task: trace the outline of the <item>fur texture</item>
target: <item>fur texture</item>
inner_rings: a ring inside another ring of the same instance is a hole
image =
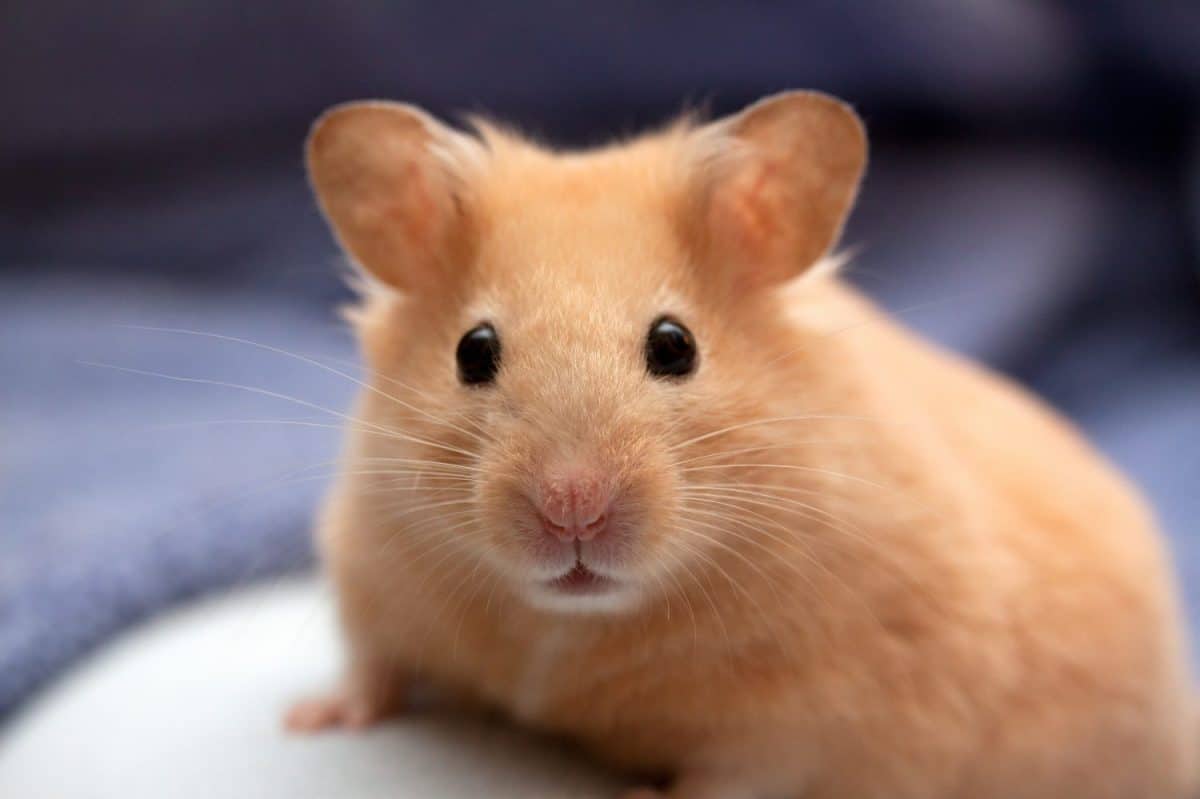
[[[335,695],[297,706],[289,720],[299,729],[369,722],[401,707],[413,680],[428,681],[450,699],[501,710],[528,726],[572,738],[618,768],[674,778],[671,796],[833,799],[1183,798],[1195,789],[1196,743],[1193,693],[1175,588],[1155,524],[1134,491],[1063,420],[1012,384],[907,334],[821,266],[849,209],[866,156],[861,127],[848,108],[822,95],[789,92],[708,126],[684,122],[632,141],[584,153],[554,153],[489,124],[461,134],[404,105],[376,103],[340,107],[317,123],[308,151],[314,186],[339,238],[372,279],[354,319],[372,372],[348,431],[345,464],[319,523],[320,550],[337,589],[349,653],[347,682]],[[610,476],[619,493],[612,532],[581,555],[619,586],[602,597],[545,602],[545,581],[570,566],[537,525],[532,488],[545,467],[582,459]],[[700,366],[683,381],[648,376],[643,345],[652,321],[666,312],[696,335]],[[456,379],[454,353],[459,336],[483,320],[494,324],[504,349],[495,385],[466,387]]]

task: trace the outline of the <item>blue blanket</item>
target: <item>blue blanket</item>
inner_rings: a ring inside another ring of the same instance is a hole
[[[354,345],[333,311],[348,296],[339,281],[336,255],[306,192],[298,153],[307,120],[328,102],[373,93],[417,99],[439,109],[485,105],[570,142],[584,141],[665,115],[685,96],[711,91],[718,111],[783,85],[821,86],[854,99],[876,135],[875,159],[846,241],[859,249],[848,275],[914,327],[1023,380],[1072,417],[1145,488],[1170,533],[1192,618],[1200,618],[1200,302],[1196,277],[1200,84],[1196,12],[1164,2],[1162,16],[1130,25],[1137,4],[1111,4],[1106,13],[1049,14],[1018,2],[957,11],[936,3],[936,22],[894,18],[882,0],[847,15],[831,4],[772,14],[743,4],[694,11],[686,24],[640,5],[580,23],[546,5],[535,29],[497,18],[489,36],[455,27],[450,12],[313,2],[269,19],[231,4],[173,4],[171,14],[154,15],[134,2],[25,4],[0,33],[0,99],[11,114],[0,128],[0,593],[0,719],[91,647],[139,619],[183,598],[310,565],[309,520],[336,457],[339,417],[353,393],[353,381],[293,357],[242,341],[148,328],[182,329],[258,342],[353,372]]]

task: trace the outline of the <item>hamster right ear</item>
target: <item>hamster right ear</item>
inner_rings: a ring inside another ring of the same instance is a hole
[[[389,286],[408,292],[420,292],[438,286],[454,274],[454,267],[469,258],[474,236],[461,174],[456,174],[455,161],[479,145],[467,135],[452,130],[412,105],[381,101],[366,101],[339,105],[324,113],[313,125],[306,147],[307,172],[320,206],[343,249],[369,274]]]

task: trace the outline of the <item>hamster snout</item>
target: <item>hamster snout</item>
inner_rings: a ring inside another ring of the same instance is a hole
[[[565,445],[559,441],[546,441],[548,446],[532,448],[516,460],[484,461],[488,473],[483,494],[485,515],[493,521],[490,554],[504,562],[526,596],[537,606],[558,610],[612,611],[632,607],[641,596],[646,582],[646,570],[654,568],[654,543],[666,525],[654,512],[668,502],[653,476],[659,461],[643,448],[614,454],[595,446],[569,447],[567,452],[554,452]]]
[[[577,610],[587,607],[587,600],[603,599],[608,610],[613,600],[632,590],[633,582],[628,572],[629,561],[638,538],[639,524],[624,493],[618,488],[616,475],[597,464],[572,461],[545,465],[533,482],[528,493],[536,530],[529,547],[533,562],[530,572],[535,575],[534,600],[563,609],[569,605]]]
[[[587,542],[604,535],[607,531],[614,498],[610,483],[598,469],[582,465],[551,468],[539,483],[536,500],[542,523],[546,532],[564,543],[576,541]]]

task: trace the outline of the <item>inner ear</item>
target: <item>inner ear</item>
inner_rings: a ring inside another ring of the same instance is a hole
[[[407,291],[420,291],[445,283],[469,257],[474,240],[474,230],[465,193],[465,176],[461,167],[471,160],[468,151],[481,146],[465,134],[451,130],[414,106],[388,102],[358,102],[335,107],[318,119],[309,137],[306,154],[309,176],[320,205],[342,247],[368,273],[383,283]]]
[[[703,176],[705,200],[701,223],[712,250],[708,254],[721,271],[731,271],[740,284],[771,284],[791,279],[813,266],[834,247],[854,200],[866,162],[866,136],[859,117],[845,104],[827,95],[813,92],[789,92],[764,99],[734,116],[711,124],[698,132],[720,153]]]

